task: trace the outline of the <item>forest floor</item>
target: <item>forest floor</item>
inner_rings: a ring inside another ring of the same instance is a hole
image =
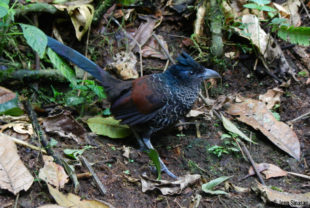
[[[200,98],[192,109],[202,111],[202,115],[184,118],[187,125],[180,125],[163,130],[152,136],[152,143],[170,170],[178,176],[183,176],[187,174],[201,174],[201,179],[195,183],[186,187],[180,194],[164,195],[158,190],[142,192],[141,181],[141,174],[146,173],[149,178],[156,179],[156,174],[150,170],[151,163],[147,154],[138,150],[138,145],[133,135],[123,139],[113,139],[102,136],[89,136],[88,141],[84,141],[78,144],[73,140],[48,133],[48,138],[53,138],[59,142],[52,150],[63,156],[63,149],[82,149],[87,143],[94,147],[86,150],[83,155],[91,163],[94,170],[108,191],[105,195],[100,193],[92,177],[79,179],[80,187],[78,194],[81,198],[102,200],[120,208],[175,207],[194,207],[197,202],[199,207],[228,207],[232,208],[243,207],[285,207],[269,202],[265,203],[259,194],[250,189],[256,186],[258,179],[255,175],[245,178],[251,165],[242,155],[240,150],[236,152],[230,151],[220,136],[228,133],[218,118],[212,115]],[[298,137],[301,148],[301,159],[298,161],[277,147],[261,132],[236,120],[231,116],[224,114],[239,126],[241,130],[251,137],[257,144],[246,144],[253,159],[256,163],[268,163],[273,164],[286,171],[309,175],[310,171],[310,118],[304,118],[292,123],[291,127]],[[203,64],[220,72],[222,80],[213,85],[209,91],[209,98],[215,100],[220,96],[234,96],[238,95],[247,98],[257,99],[260,95],[280,85],[272,77],[252,70],[255,63],[255,57],[250,56],[245,60],[241,60],[235,65],[236,60],[225,59],[225,69],[215,66],[211,66],[204,62]],[[38,207],[45,204],[56,204],[52,196],[51,196],[45,183],[38,179],[38,174],[43,165],[41,154],[37,151],[18,145],[18,152],[22,161],[36,179],[29,190],[20,192],[18,197],[5,190],[0,190],[0,207],[13,207],[17,200],[18,207]],[[277,112],[280,116],[280,121],[285,123],[294,119],[301,115],[310,111],[310,84],[306,82],[308,77],[299,77],[299,82],[289,77],[291,81],[289,86],[281,88],[283,91]],[[169,48],[175,59],[179,51],[185,50],[184,40],[189,38],[191,34],[190,29],[183,30],[190,22],[177,18],[170,21],[163,21],[156,30],[169,44]],[[287,176],[265,179],[266,185],[274,187],[274,189],[296,194],[310,192],[310,184],[308,180],[288,174]],[[222,176],[230,176],[229,183],[218,185],[217,189],[225,190],[228,194],[224,195],[211,195],[203,192],[201,187],[204,183]],[[166,62],[158,59],[143,58],[143,66],[145,74],[160,72],[160,69],[165,67]],[[97,54],[97,63],[102,64],[105,56],[99,54],[107,54],[107,50],[98,40],[98,36],[90,34],[89,45]],[[84,117],[95,113],[84,112],[82,119],[78,111],[66,108],[90,134],[90,130],[84,122]],[[283,52],[294,65],[302,65],[297,58],[292,57],[288,49]],[[215,145],[221,146],[227,153],[223,152],[220,156],[209,149]],[[8,83],[6,87],[20,93],[26,85],[20,86]],[[80,164],[76,163],[75,170],[78,174],[88,172],[86,168]],[[61,91],[70,86],[63,84],[54,84],[56,91]],[[71,181],[64,188],[65,192],[73,192],[74,187]],[[45,119],[48,114],[37,112],[40,118]],[[39,83],[40,88],[49,88],[49,84]],[[231,184],[240,188],[243,187],[242,192],[232,188]],[[125,148],[129,153],[129,159],[123,155]],[[161,179],[171,180],[164,172]],[[222,106],[219,110],[224,113],[226,108]],[[38,142],[33,140],[29,143],[38,144]],[[70,37],[64,39],[69,42]],[[105,102],[99,104],[105,106]]]

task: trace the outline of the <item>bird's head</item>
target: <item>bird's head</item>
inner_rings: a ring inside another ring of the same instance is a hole
[[[183,82],[191,83],[192,82],[200,84],[203,80],[211,78],[221,78],[221,76],[215,71],[204,67],[198,63],[189,55],[185,52],[182,52],[177,59],[178,62],[174,65],[173,65],[166,71],[174,76],[174,77]]]

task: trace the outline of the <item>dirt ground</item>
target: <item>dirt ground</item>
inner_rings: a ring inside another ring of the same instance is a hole
[[[220,158],[206,150],[213,145],[222,145],[220,134],[226,132],[218,119],[207,114],[194,118],[185,118],[186,122],[198,121],[201,137],[197,138],[195,125],[187,125],[181,130],[176,127],[164,130],[152,136],[153,144],[166,164],[172,172],[179,176],[189,173],[194,174],[201,174],[202,178],[199,182],[186,188],[180,195],[164,196],[157,191],[142,192],[140,182],[130,182],[128,176],[138,179],[144,171],[155,180],[156,176],[150,169],[150,160],[145,153],[139,152],[137,143],[133,137],[113,140],[106,137],[96,136],[92,137],[91,144],[96,147],[88,150],[83,154],[93,165],[94,170],[107,189],[107,193],[104,197],[98,190],[92,178],[81,179],[79,196],[86,199],[99,199],[110,203],[119,208],[149,208],[153,207],[164,208],[173,207],[177,208],[188,207],[198,194],[202,196],[199,207],[229,207],[233,208],[246,207],[256,208],[267,207],[282,207],[271,203],[265,204],[254,192],[238,193],[233,190],[229,191],[229,195],[210,195],[201,191],[201,184],[221,176],[233,176],[229,181],[233,184],[245,188],[249,188],[256,183],[257,178],[253,176],[243,179],[247,175],[250,163],[244,160],[241,154],[224,154]],[[259,163],[263,162],[274,164],[285,170],[305,174],[310,174],[310,118],[295,122],[292,128],[296,133],[301,144],[301,160],[297,161],[282,151],[273,144],[261,133],[239,122],[235,121],[246,133],[252,132],[252,137],[259,144],[247,146],[255,162]],[[233,68],[229,66],[226,70],[220,70],[223,78],[210,92],[211,98],[215,99],[221,95],[236,94],[257,99],[259,94],[263,94],[277,85],[271,77],[251,71],[255,59],[246,61],[252,65],[248,68],[240,64]],[[285,93],[281,98],[279,113],[282,121],[289,121],[310,110],[310,85],[305,85],[302,79],[299,83],[293,80],[289,88],[284,88]],[[54,202],[44,182],[36,180],[28,192],[21,192],[18,198],[5,190],[0,190],[0,207],[13,207],[16,200],[19,207],[30,208]],[[310,185],[308,181],[290,175],[285,177],[273,178],[265,181],[267,185],[281,187],[283,191],[298,193],[310,192]],[[181,38],[175,36],[180,35],[188,37],[188,33],[182,31],[182,23],[167,30],[169,22],[158,27],[158,31],[169,31],[169,34],[160,32],[168,43],[171,39],[170,46],[175,53],[182,50]],[[39,170],[43,165],[41,156],[38,152],[24,147],[18,146],[19,153],[26,166],[31,172],[33,176],[37,176]],[[54,150],[60,153],[66,148],[78,149],[83,147],[71,141],[50,134],[59,142]],[[164,62],[153,60],[144,60],[144,65],[147,73],[151,73],[150,68],[164,66]],[[130,161],[123,156],[122,146],[130,147]],[[81,173],[88,171],[81,166],[76,164],[76,172]],[[73,192],[73,185],[70,183],[64,187],[66,192]],[[200,108],[204,104],[199,100],[193,109]],[[163,179],[169,179],[164,173]],[[31,142],[37,144],[36,140]],[[216,69],[216,65],[211,67]]]

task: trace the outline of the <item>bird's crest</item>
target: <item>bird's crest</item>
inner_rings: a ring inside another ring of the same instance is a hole
[[[198,69],[202,66],[194,60],[190,55],[183,51],[177,58],[178,64],[188,67],[191,67],[195,69]]]

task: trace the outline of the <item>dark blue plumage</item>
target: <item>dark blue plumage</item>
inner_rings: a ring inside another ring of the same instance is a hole
[[[76,51],[64,45],[52,38],[48,37],[48,46],[54,50],[58,54],[70,61],[91,74],[103,85],[111,103],[111,111],[115,118],[122,120],[122,123],[130,125],[143,139],[137,139],[142,148],[150,149],[154,148],[150,142],[151,134],[161,129],[176,123],[179,119],[187,114],[198,97],[200,86],[202,81],[209,78],[217,78],[221,76],[218,73],[210,69],[205,68],[192,59],[193,58],[183,51],[177,59],[177,64],[172,65],[163,73],[149,75],[141,77],[135,80],[128,81],[124,81],[117,79],[102,69],[97,65]],[[169,176],[176,178],[176,176],[170,172],[163,162],[160,160],[162,168]]]

